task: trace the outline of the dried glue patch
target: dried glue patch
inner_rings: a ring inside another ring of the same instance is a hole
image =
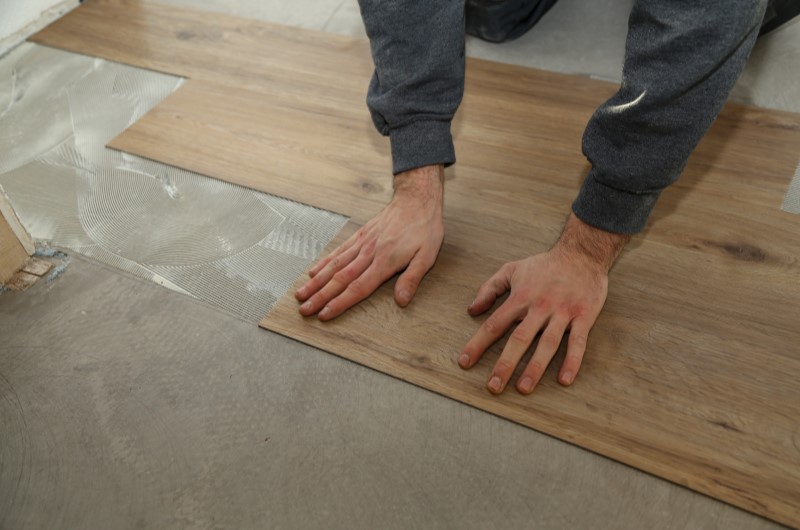
[[[180,78],[27,43],[0,60],[0,184],[4,187],[22,221],[33,237],[80,253],[221,308],[250,321],[257,322],[285,292],[346,222],[345,217],[103,147],[181,85]]]

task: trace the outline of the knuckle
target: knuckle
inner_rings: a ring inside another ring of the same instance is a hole
[[[579,354],[573,353],[567,353],[564,360],[564,365],[568,364],[572,366],[580,366],[581,362],[582,362],[583,356]]]
[[[585,304],[581,303],[577,303],[572,305],[565,308],[565,312],[568,314],[571,319],[574,319],[582,317],[586,314],[588,309]]]
[[[495,364],[494,373],[502,378],[509,376],[513,372],[514,368],[511,364],[505,361],[499,360],[496,365]]]
[[[561,337],[554,333],[546,332],[542,334],[540,339],[539,344],[544,347],[550,349],[557,349],[561,342]]]
[[[522,326],[518,326],[512,333],[509,338],[514,341],[518,343],[528,345],[531,341],[530,334],[527,329],[523,328]]]
[[[351,272],[346,269],[343,269],[335,274],[332,279],[337,282],[346,284],[350,282],[353,278]]]
[[[525,371],[534,381],[538,380],[544,372],[544,366],[537,360],[532,360],[528,365]]]
[[[587,343],[587,336],[583,334],[571,334],[570,337],[571,342],[576,346],[582,347],[586,345]]]
[[[361,253],[364,254],[372,254],[375,252],[377,245],[377,240],[373,239],[364,244],[361,249]]]
[[[367,295],[365,286],[360,280],[355,280],[348,286],[347,290],[350,294],[359,298]]]
[[[308,300],[312,307],[321,307],[325,304],[326,300],[321,293],[317,293]]]
[[[551,308],[552,303],[549,297],[545,296],[539,296],[534,303],[534,309],[545,312]]]
[[[420,282],[421,281],[421,277],[417,274],[407,274],[405,277],[405,281],[407,285],[413,287],[417,286]]]
[[[499,324],[496,318],[492,316],[485,321],[483,325],[485,330],[490,334],[494,335],[498,334],[502,332]]]

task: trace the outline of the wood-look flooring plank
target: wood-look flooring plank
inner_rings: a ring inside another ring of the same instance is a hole
[[[470,372],[457,368],[456,355],[483,319],[471,319],[464,310],[480,284],[504,262],[546,249],[555,239],[588,166],[580,152],[580,138],[589,115],[616,89],[613,84],[478,60],[468,60],[466,96],[454,125],[459,163],[448,174],[446,197],[446,241],[438,261],[411,306],[401,311],[392,300],[392,281],[375,295],[330,324],[302,318],[290,292],[262,322],[262,326],[458,400],[550,434],[786,524],[800,528],[800,432],[800,217],[779,210],[798,158],[800,116],[729,104],[696,151],[679,182],[664,193],[644,234],[636,237],[613,270],[608,303],[590,338],[590,350],[574,387],[562,388],[555,382],[556,358],[540,388],[527,398],[510,391],[498,398],[485,391],[485,381],[502,345],[498,344]],[[119,149],[352,216],[342,238],[379,210],[391,195],[388,144],[373,131],[363,100],[372,66],[366,41],[126,0],[93,0],[36,36],[38,42],[192,78],[174,94],[110,144]]]
[[[727,276],[741,286],[717,297],[721,311],[695,293],[704,293],[710,275],[703,270],[718,271],[730,263],[724,254],[709,259],[713,262],[699,265],[691,250],[671,250],[672,260],[665,263],[662,244],[646,242],[618,265],[607,305],[590,338],[590,349],[577,384],[565,389],[556,383],[557,368],[565,353],[561,350],[534,396],[524,397],[511,390],[498,399],[485,391],[485,383],[503,344],[498,344],[470,371],[461,370],[456,362],[460,349],[484,318],[472,319],[464,310],[474,296],[475,288],[502,263],[492,255],[500,243],[480,238],[471,249],[457,248],[447,243],[414,302],[404,310],[394,304],[392,281],[371,298],[330,324],[300,316],[290,292],[262,322],[262,326],[439,393],[499,415],[785,523],[796,525],[797,501],[794,496],[800,476],[796,460],[800,432],[794,419],[800,412],[797,384],[800,362],[795,352],[784,350],[796,340],[795,318],[783,318],[780,327],[769,322],[768,316],[743,326],[750,317],[748,303],[730,292],[738,290],[747,297],[763,286],[747,267]],[[763,301],[781,307],[800,294],[796,285],[786,292],[778,286],[760,296]],[[653,269],[663,277],[658,285],[653,285]],[[342,238],[357,228],[352,225]]]
[[[0,284],[4,283],[23,267],[28,260],[29,256],[6,220],[0,212]]]

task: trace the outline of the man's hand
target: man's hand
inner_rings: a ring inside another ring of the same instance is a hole
[[[412,299],[422,279],[435,262],[442,244],[444,232],[442,215],[443,205],[444,170],[440,164],[416,169],[396,175],[394,179],[394,195],[392,201],[374,218],[343,244],[322,260],[309,271],[311,279],[296,292],[296,298],[301,302],[300,313],[307,317],[317,313],[320,320],[326,321],[334,318],[370,295],[382,284],[398,272],[404,269],[395,286],[395,301],[404,308]]]
[[[490,376],[487,387],[494,394],[502,393],[519,363],[539,332],[543,333],[533,356],[517,382],[517,390],[525,395],[531,393],[555,354],[566,331],[570,331],[566,357],[559,374],[559,383],[570,386],[578,372],[585,352],[588,335],[604,305],[608,289],[608,272],[617,256],[630,238],[626,235],[614,234],[590,227],[572,213],[558,242],[549,252],[506,264],[480,288],[476,298],[468,309],[470,315],[475,316],[483,313],[492,307],[499,296],[510,290],[509,297],[484,323],[464,348],[459,360],[460,367],[467,369],[474,365],[491,345],[504,335],[511,326],[519,322],[508,341]]]

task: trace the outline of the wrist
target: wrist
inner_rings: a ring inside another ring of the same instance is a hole
[[[443,199],[444,185],[444,166],[441,164],[420,167],[400,173],[394,176],[393,185],[394,191],[393,200],[411,200],[419,202],[429,202],[437,204],[441,204]]]
[[[619,255],[631,237],[630,235],[612,233],[592,226],[579,219],[575,214],[571,213],[560,237],[554,248],[599,267],[606,273],[610,270]]]

